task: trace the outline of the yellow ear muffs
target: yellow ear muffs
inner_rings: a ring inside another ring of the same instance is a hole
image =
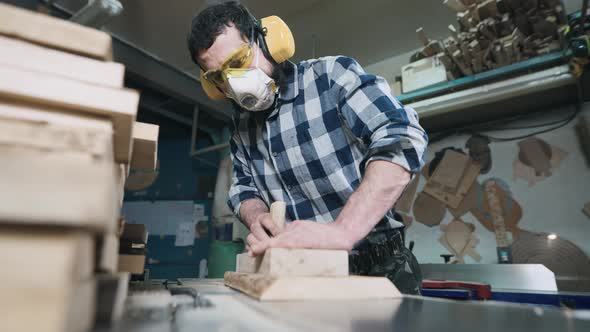
[[[261,27],[266,30],[265,38],[269,53],[275,61],[278,64],[282,63],[292,57],[295,52],[295,42],[291,31],[285,22],[277,16],[268,16],[260,20]]]
[[[200,82],[203,89],[206,94],[210,99],[215,100],[221,100],[227,97],[225,97],[225,96],[215,85],[204,78],[204,74],[201,70],[200,75]]]

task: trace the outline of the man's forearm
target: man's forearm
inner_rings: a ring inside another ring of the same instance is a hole
[[[360,185],[348,200],[336,220],[337,224],[346,230],[351,247],[357,242],[366,236],[391,208],[398,199],[411,178],[410,173],[402,167],[387,161],[376,160],[369,163],[366,169],[364,177]]]
[[[267,206],[262,200],[255,198],[249,199],[243,202],[241,206],[239,211],[241,219],[248,228],[258,219],[260,215],[265,213],[269,213],[269,210]]]

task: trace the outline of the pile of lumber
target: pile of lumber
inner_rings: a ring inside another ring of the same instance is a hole
[[[123,87],[124,67],[112,61],[112,41],[108,34],[69,22],[0,3],[0,161],[0,277],[1,283],[0,312],[0,331],[86,331],[92,327],[96,318],[113,319],[116,311],[121,312],[129,275],[118,271],[120,224],[119,213],[122,205],[125,181],[133,158],[133,131],[139,99],[138,92]],[[142,167],[147,167],[149,153],[142,151]],[[100,311],[101,306],[110,312]]]
[[[430,57],[437,57],[446,67],[448,81],[449,80],[501,67],[540,55],[556,51],[562,49],[564,45],[563,37],[567,24],[567,19],[563,4],[560,0],[446,0],[442,3],[457,13],[458,29],[453,25],[448,25],[452,35],[442,41],[432,40],[427,37],[422,28],[417,29],[418,37],[425,46],[411,58],[411,62]]]

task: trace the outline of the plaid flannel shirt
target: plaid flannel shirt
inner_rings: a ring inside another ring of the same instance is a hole
[[[424,158],[428,137],[418,121],[417,113],[413,109],[403,106],[392,96],[390,88],[385,79],[366,73],[356,61],[348,57],[338,56],[309,60],[297,64],[287,63],[285,72],[287,84],[281,88],[275,106],[264,112],[237,111],[234,116],[234,132],[230,142],[233,165],[233,176],[228,203],[238,217],[241,204],[246,200],[256,198],[263,200],[268,206],[275,200],[285,201],[287,205],[287,220],[302,219],[325,223],[334,221],[350,196],[360,184],[366,164],[374,160],[386,160],[401,166],[412,173],[419,172],[424,163]],[[378,226],[397,228],[403,225],[394,218],[393,209],[384,218]]]

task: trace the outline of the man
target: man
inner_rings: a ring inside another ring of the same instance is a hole
[[[257,256],[270,247],[295,248],[340,249],[350,251],[351,273],[388,276],[402,292],[418,294],[421,277],[416,259],[404,245],[401,231],[403,224],[394,217],[393,206],[414,174],[423,166],[427,137],[420,125],[415,111],[404,107],[392,96],[389,86],[383,78],[367,74],[355,60],[341,56],[304,61],[296,65],[288,61],[280,63],[269,52],[265,40],[254,37],[258,29],[263,36],[269,31],[256,26],[256,21],[243,6],[235,2],[227,2],[206,8],[193,19],[188,37],[188,45],[192,59],[203,69],[202,82],[229,98],[235,107],[233,136],[230,142],[234,168],[229,205],[251,232],[247,238],[248,252]],[[281,232],[273,225],[268,208],[273,201],[284,201],[287,205],[287,227]]]

